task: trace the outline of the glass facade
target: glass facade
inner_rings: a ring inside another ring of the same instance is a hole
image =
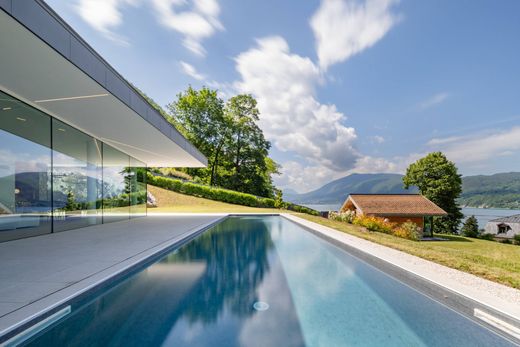
[[[142,174],[146,165],[134,158],[40,111],[35,109],[0,91],[0,241],[56,232],[92,225],[127,219],[146,215],[146,175]]]

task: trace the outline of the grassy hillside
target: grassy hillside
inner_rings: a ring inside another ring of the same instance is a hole
[[[148,208],[148,213],[171,212],[187,212],[210,213],[219,213],[223,212],[236,213],[266,213],[273,212],[278,213],[282,210],[274,209],[260,208],[250,207],[225,203],[182,194],[150,185],[148,185],[148,189],[156,199],[158,207],[154,208]]]
[[[504,244],[498,242],[447,235],[443,234],[439,236],[450,241],[418,242],[396,237],[391,235],[375,232],[369,232],[357,226],[309,215],[298,214],[298,217],[306,219],[367,240],[405,252],[452,268],[466,272],[503,284],[520,289],[520,246]]]
[[[415,189],[406,190],[403,188],[402,175],[396,174],[352,174],[350,175],[333,181],[316,190],[303,194],[295,194],[290,192],[284,192],[284,199],[297,203],[322,204],[338,204],[343,202],[350,193],[392,194],[401,193],[417,193]]]
[[[520,173],[515,172],[509,173],[501,173],[487,176],[483,175],[473,176],[468,176],[463,178],[463,193],[459,202],[465,206],[520,209]]]

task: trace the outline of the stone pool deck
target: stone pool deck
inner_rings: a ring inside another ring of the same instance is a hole
[[[226,214],[204,215],[152,215],[127,221],[123,221],[0,243],[0,336],[20,326],[34,318],[111,277],[125,270],[189,236],[195,232],[222,219]]]

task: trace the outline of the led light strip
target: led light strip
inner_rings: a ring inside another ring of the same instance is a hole
[[[100,97],[106,96],[110,95],[107,93],[102,94],[91,95],[81,96],[70,97],[58,98],[50,99],[36,100],[33,102],[37,103],[41,103],[59,101],[63,101],[80,99],[84,99]]]
[[[55,313],[25,330],[19,334],[13,337],[0,345],[2,347],[12,347],[17,346],[21,344],[37,334],[41,331],[48,327],[62,318],[71,313],[71,306],[68,306]]]

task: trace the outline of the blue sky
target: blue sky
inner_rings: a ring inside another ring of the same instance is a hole
[[[409,163],[434,150],[443,150],[465,175],[520,171],[520,22],[520,1],[495,1],[451,0],[420,1],[404,0],[239,1],[221,0],[46,0],[52,7],[125,77],[162,105],[169,103],[190,84],[195,87],[206,85],[219,89],[223,98],[239,93],[251,93],[258,99],[261,113],[260,125],[273,145],[271,156],[283,166],[282,175],[275,180],[279,186],[304,192],[352,172],[403,172]]]

